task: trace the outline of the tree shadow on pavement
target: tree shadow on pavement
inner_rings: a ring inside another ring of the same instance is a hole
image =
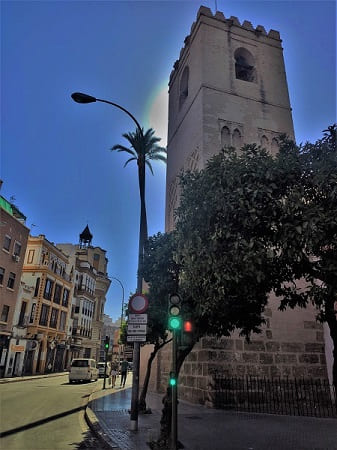
[[[83,441],[80,443],[74,443],[69,445],[76,445],[76,450],[94,449],[97,450],[109,450],[112,448],[107,446],[102,442],[98,439],[97,439],[93,433],[89,430],[83,434]]]

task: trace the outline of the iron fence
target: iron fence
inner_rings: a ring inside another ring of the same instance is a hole
[[[216,408],[240,411],[275,414],[305,416],[328,417],[337,417],[336,392],[335,388],[325,380],[287,379],[264,379],[252,377],[240,378],[235,377],[227,378],[214,373],[210,389],[210,400]]]

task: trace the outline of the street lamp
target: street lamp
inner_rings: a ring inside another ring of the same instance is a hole
[[[140,342],[134,342],[133,359],[133,381],[132,388],[131,411],[130,418],[132,431],[136,431],[138,428],[138,406],[139,384],[140,349]],[[146,232],[145,216],[143,208],[145,208],[143,200],[145,196],[145,191],[140,192],[141,202],[140,227],[139,236],[138,262],[137,279],[137,293],[142,293],[142,276],[141,272],[145,241],[147,237]],[[97,102],[107,103],[125,112],[135,123],[138,129],[143,142],[144,135],[141,126],[134,116],[126,109],[120,105],[116,103],[102,99],[99,99],[83,93],[76,92],[71,95],[72,99],[76,102],[82,104]],[[145,150],[143,147],[141,155],[142,159],[141,163],[144,168],[140,176],[139,185],[144,187],[140,189],[144,190],[145,180]]]
[[[122,327],[124,311],[124,287],[122,283],[119,279],[115,277],[111,277],[111,279],[113,279],[119,283],[122,289],[122,300],[121,311],[120,330],[120,338],[122,334]],[[121,358],[121,346],[119,343],[119,366],[120,368]]]

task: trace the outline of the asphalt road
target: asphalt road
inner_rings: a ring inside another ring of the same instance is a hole
[[[102,387],[103,380],[81,384],[69,384],[67,375],[56,377],[2,384],[0,388],[1,395],[0,414],[1,431],[3,435],[0,444],[0,448],[6,450],[16,449],[23,450],[85,449],[90,448],[101,449],[100,445],[92,434],[84,419],[84,408],[87,403],[89,395],[94,391]]]

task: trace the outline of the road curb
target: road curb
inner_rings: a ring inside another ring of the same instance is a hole
[[[100,389],[91,393],[88,399],[88,402],[86,406],[84,415],[87,423],[90,429],[103,446],[106,449],[121,450],[116,443],[112,441],[108,434],[104,432],[95,413],[93,411],[90,406],[90,404],[94,399],[94,394],[102,391]],[[111,395],[111,392],[106,392],[105,395]]]
[[[90,429],[103,446],[105,450],[106,449],[120,450],[117,444],[111,440],[107,433],[105,433],[100,425],[97,417],[88,404],[85,410],[85,419]]]

